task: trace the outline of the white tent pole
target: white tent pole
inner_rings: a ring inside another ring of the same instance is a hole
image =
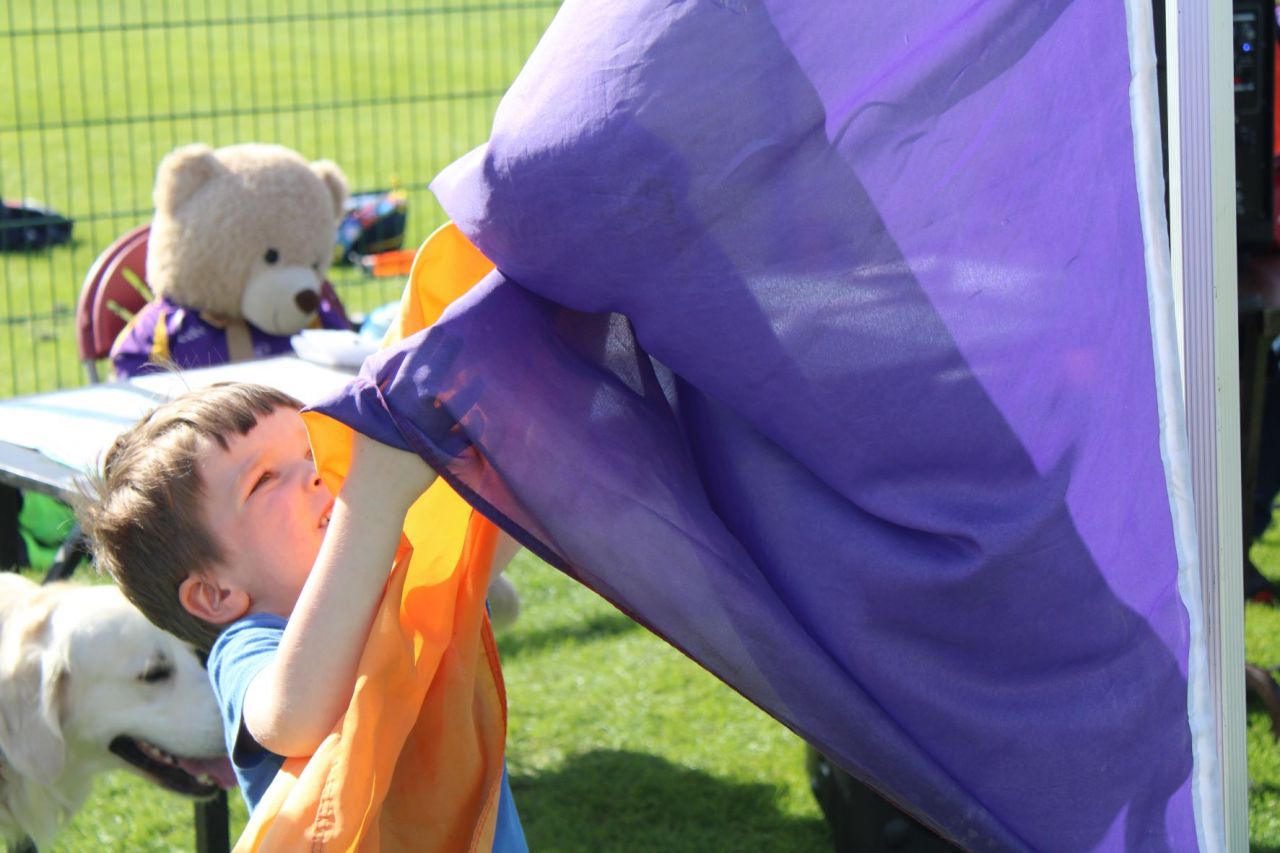
[[[1226,825],[1218,831],[1202,827],[1202,838],[1224,837],[1227,851],[1245,851],[1249,846],[1243,632],[1242,531],[1238,329],[1235,252],[1234,110],[1231,5],[1207,0],[1166,0],[1170,225],[1173,283],[1182,311],[1186,403],[1209,664],[1218,734],[1217,766],[1223,799],[1219,815]]]

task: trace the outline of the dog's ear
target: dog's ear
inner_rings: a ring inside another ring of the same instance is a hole
[[[0,651],[0,749],[6,762],[19,773],[45,785],[52,785],[63,772],[65,749],[61,720],[68,676],[66,661],[49,643],[48,611],[19,625],[4,625],[4,641]]]

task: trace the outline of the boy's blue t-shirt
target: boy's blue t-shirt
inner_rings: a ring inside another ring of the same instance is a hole
[[[244,799],[251,814],[283,762],[282,757],[261,747],[243,726],[242,715],[244,695],[251,681],[275,655],[287,621],[273,614],[253,614],[237,621],[223,631],[212,648],[208,660],[208,671],[222,718],[227,749]],[[527,853],[528,849],[504,767],[493,849],[497,853]]]
[[[282,757],[261,747],[243,726],[241,717],[245,693],[252,680],[274,657],[287,621],[275,614],[251,614],[235,622],[220,634],[209,654],[207,668],[222,718],[226,746],[243,797],[251,813],[267,789],[283,762]]]

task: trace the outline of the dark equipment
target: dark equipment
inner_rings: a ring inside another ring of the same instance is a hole
[[[1237,243],[1243,247],[1269,248],[1275,244],[1274,173],[1274,113],[1276,14],[1273,0],[1233,0],[1233,48],[1237,233]]]
[[[824,755],[811,746],[806,746],[806,766],[812,790],[832,832],[833,848],[837,853],[953,853],[960,850],[884,799],[878,794],[835,765]]]
[[[55,212],[29,202],[3,201],[0,205],[0,251],[32,251],[70,241],[73,221]]]
[[[395,189],[371,191],[353,194],[347,201],[343,218],[338,226],[333,261],[335,265],[358,263],[361,257],[400,249],[403,244],[407,218],[407,201],[404,193]]]

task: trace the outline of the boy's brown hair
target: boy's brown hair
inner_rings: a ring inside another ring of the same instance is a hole
[[[152,623],[201,649],[208,650],[223,628],[193,616],[180,605],[178,589],[189,574],[204,572],[225,558],[205,520],[204,499],[205,487],[196,462],[205,441],[213,441],[225,450],[232,434],[246,435],[261,418],[279,408],[301,409],[301,402],[273,388],[244,383],[223,383],[188,392],[156,408],[115,441],[104,458],[100,474],[92,478],[78,511],[79,521],[88,538],[98,568],[110,574],[128,598]]]

